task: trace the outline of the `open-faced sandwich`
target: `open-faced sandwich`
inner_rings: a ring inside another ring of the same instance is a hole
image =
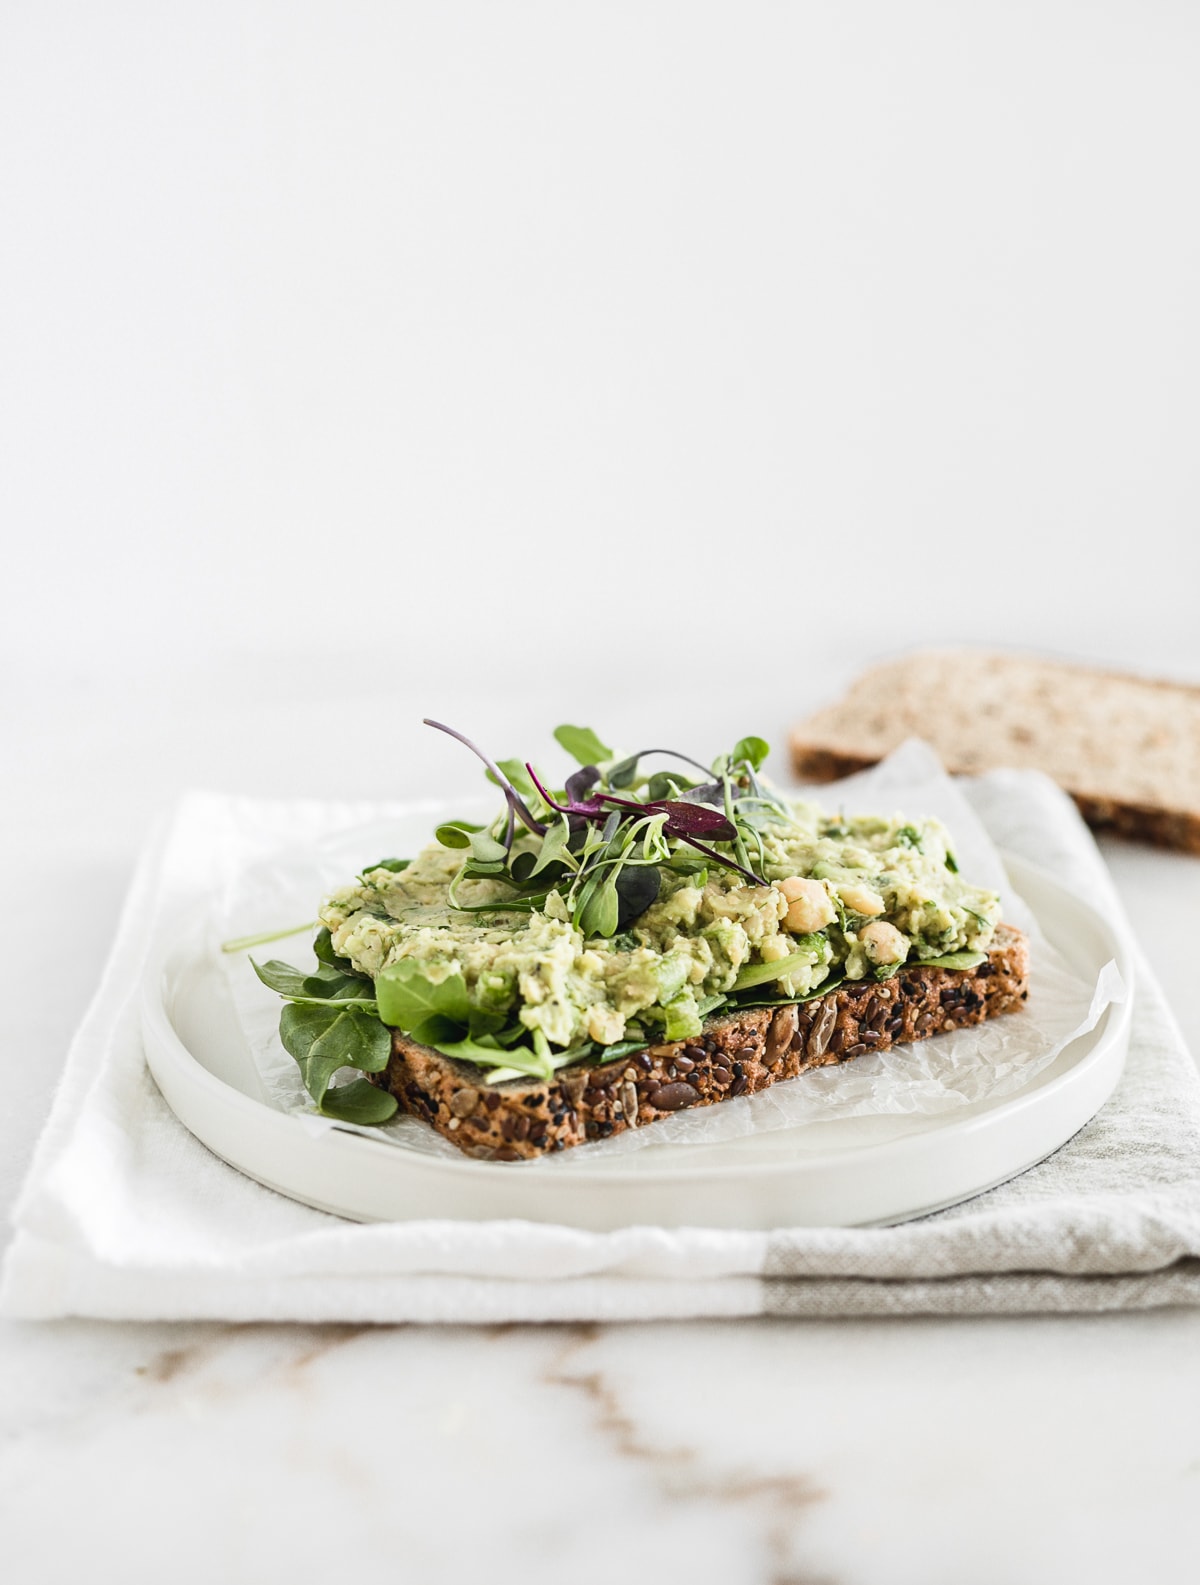
[[[484,762],[504,801],[490,823],[447,822],[417,856],[373,863],[322,905],[314,973],[273,961],[255,966],[262,981],[286,998],[279,1032],[319,1110],[347,1121],[383,1124],[399,1109],[422,1119],[473,1158],[508,1161],[548,1153],[793,1079],[804,1072],[1018,1009],[1028,994],[1028,946],[1022,933],[1000,922],[1000,898],[960,877],[946,831],[937,820],[833,815],[783,797],[759,775],[768,745],[751,736],[709,766],[662,748],[618,757],[588,729],[561,726],[554,736],[581,766],[554,788],[528,763],[492,760],[454,731]],[[333,1081],[347,1067],[366,1075],[348,1084]]]

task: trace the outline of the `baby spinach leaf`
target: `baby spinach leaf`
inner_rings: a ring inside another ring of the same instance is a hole
[[[582,766],[593,766],[612,757],[612,750],[602,743],[591,728],[560,724],[553,732],[555,740]]]
[[[606,779],[609,786],[621,789],[632,787],[637,779],[639,755],[632,755],[612,766],[609,771]]]
[[[318,1105],[334,1073],[345,1064],[340,1055],[324,1053],[314,1049],[333,1021],[343,1015],[329,1010],[288,1004],[282,1009],[279,1030],[282,1044],[298,1064],[305,1087]]]
[[[537,856],[530,852],[524,851],[515,855],[509,865],[509,874],[514,882],[522,886],[530,879],[537,863]]]
[[[354,1067],[364,1072],[381,1072],[386,1068],[391,1052],[391,1034],[379,1019],[358,1009],[351,1009],[335,1020],[317,1044],[321,1056],[340,1056],[345,1065]]]
[[[369,1072],[379,1072],[386,1067],[391,1048],[390,1034],[378,1020],[356,1009],[342,1009],[288,1003],[281,1011],[280,1038],[285,1048],[298,1064],[305,1087],[316,1102],[320,1103],[334,1073],[347,1065]]]
[[[656,901],[661,887],[660,870],[654,865],[626,865],[616,875],[615,886],[619,903],[616,930],[622,931]]]
[[[472,1038],[477,1039],[485,1036],[496,1037],[500,1031],[506,1030],[507,1014],[492,1009],[471,1006],[468,1022],[468,1032]],[[513,1031],[514,1036],[519,1036],[524,1026],[517,1025]]]
[[[414,1025],[412,1029],[405,1031],[409,1038],[421,1044],[435,1047],[441,1042],[448,1041],[452,1042],[463,1038],[466,1032],[466,1026],[458,1021],[441,1014],[432,1014]]]
[[[370,983],[371,976],[356,969],[351,960],[334,952],[330,931],[324,925],[318,932],[313,944],[313,951],[320,962],[339,971],[343,975],[352,976]]]
[[[420,965],[411,959],[402,959],[382,969],[375,983],[379,1015],[384,1024],[408,1031],[432,1015],[440,1014],[466,1026],[470,1013],[465,981],[459,972],[436,984],[426,978]]]
[[[396,1113],[398,1102],[394,1096],[363,1079],[359,1079],[326,1091],[320,1109],[323,1114],[339,1120],[364,1126],[376,1126],[389,1120]]]

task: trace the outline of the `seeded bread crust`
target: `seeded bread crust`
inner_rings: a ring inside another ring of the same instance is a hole
[[[807,718],[793,733],[791,745],[794,769],[806,781],[829,781],[873,765],[912,734],[932,743],[949,771],[972,774],[1003,765],[1041,769],[1067,790],[1090,825],[1127,837],[1200,854],[1200,688],[1017,655],[957,650],[917,652],[866,670],[839,701]]]
[[[523,1079],[488,1086],[475,1066],[458,1062],[395,1031],[388,1068],[375,1081],[398,1098],[401,1110],[426,1121],[469,1156],[483,1160],[511,1161],[536,1157],[647,1124],[688,1107],[707,1106],[746,1093],[753,1094],[812,1069],[970,1025],[1019,1008],[1028,997],[1028,939],[1012,926],[1000,925],[986,960],[971,971],[908,967],[889,980],[847,983],[824,997],[776,1009],[760,1008],[710,1020],[698,1039],[655,1044],[615,1062],[563,1070],[551,1081]]]

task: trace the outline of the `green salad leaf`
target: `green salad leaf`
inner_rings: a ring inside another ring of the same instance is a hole
[[[952,970],[966,970],[974,968],[986,960],[987,953],[966,950],[947,954],[934,958],[919,960],[910,966],[931,967]]]
[[[818,934],[795,937],[797,950],[780,960],[749,965],[738,972],[732,989],[736,992],[778,980],[802,969],[810,968],[822,958],[821,946],[823,938]]]
[[[377,1126],[390,1120],[399,1108],[396,1097],[363,1079],[327,1090],[321,1110],[327,1115],[342,1121],[363,1126]]]
[[[440,1015],[461,1024],[469,1022],[470,1006],[465,982],[461,973],[457,973],[436,984],[426,977],[420,965],[411,959],[403,959],[385,968],[376,976],[375,985],[379,1015],[384,1023],[408,1033],[433,1015]]]
[[[317,1006],[289,1001],[280,1012],[280,1038],[285,1048],[298,1064],[305,1087],[317,1106],[322,1109],[334,1074],[346,1066],[370,1073],[381,1072],[386,1068],[391,1048],[390,1033],[377,1018],[356,1008],[340,1009],[334,1006]]]
[[[591,728],[560,724],[554,731],[554,739],[583,766],[597,765],[612,759],[612,750],[603,744]]]
[[[763,738],[755,736],[743,737],[735,746],[731,757],[732,763],[747,762],[756,772],[762,766],[770,752],[769,745]]]

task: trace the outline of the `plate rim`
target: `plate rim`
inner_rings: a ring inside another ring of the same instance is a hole
[[[902,1156],[926,1147],[931,1132],[941,1140],[964,1140],[1012,1121],[1023,1110],[1044,1105],[1103,1062],[1131,1025],[1135,983],[1134,954],[1124,932],[1045,869],[1001,848],[1001,857],[1019,893],[1021,871],[1034,877],[1034,884],[1056,891],[1070,909],[1085,912],[1108,946],[1127,989],[1124,1000],[1106,1006],[1096,1027],[1099,1035],[1091,1051],[1050,1081],[1033,1089],[1023,1088],[983,1111],[963,1118],[939,1113],[929,1127],[903,1137],[813,1152],[799,1162],[737,1160],[724,1166],[716,1162],[654,1169],[655,1186],[686,1185],[719,1173],[759,1177],[796,1172],[815,1173],[852,1155],[869,1168],[873,1155]],[[164,987],[168,964],[186,937],[208,923],[210,909],[204,905],[180,915],[144,967],[139,990],[140,1011],[144,1040],[147,1065],[159,1088],[156,1061],[174,1062],[177,1074],[222,1104],[277,1135],[360,1155],[364,1151],[405,1169],[492,1181],[501,1173],[511,1182],[513,1165],[406,1152],[393,1145],[334,1126],[316,1136],[299,1115],[287,1113],[234,1087],[209,1069],[188,1047],[170,1019]],[[637,1169],[614,1166],[590,1173],[583,1165],[569,1174],[546,1176],[544,1182],[579,1190],[645,1184],[648,1177]],[[230,1161],[234,1169],[259,1182],[247,1168]],[[178,1121],[211,1149],[182,1116]]]

